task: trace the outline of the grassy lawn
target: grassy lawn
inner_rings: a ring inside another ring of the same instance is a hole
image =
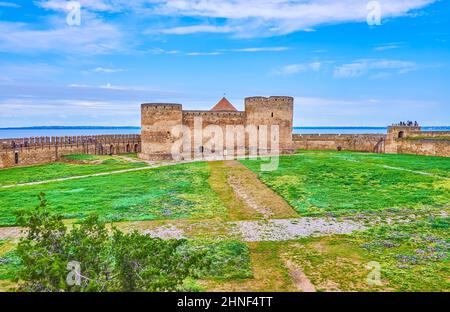
[[[226,203],[230,215],[230,219],[239,220],[253,220],[262,218],[262,214],[251,207],[242,197],[237,195],[238,188],[245,189],[246,195],[253,198],[255,205],[263,207],[269,207],[272,213],[271,218],[281,218],[298,217],[297,213],[281,198],[259,180],[255,174],[237,161],[227,162],[220,161],[218,162],[208,162],[211,174],[209,178],[209,183],[214,191],[218,194],[222,202]]]
[[[189,164],[158,168],[135,172],[65,181],[39,185],[19,187],[8,189],[0,189],[0,226],[13,225],[16,219],[15,211],[32,209],[37,203],[37,194],[44,192],[49,202],[49,209],[54,212],[63,214],[65,218],[81,218],[96,211],[106,221],[168,219],[181,218],[214,218],[226,216],[226,207],[219,199],[208,183],[210,172],[207,163],[194,163]]]
[[[450,201],[450,181],[437,177],[422,175],[406,171],[385,168],[381,165],[397,166],[409,170],[416,170],[427,171],[442,175],[449,175],[450,159],[421,156],[397,155],[384,155],[353,153],[323,152],[312,152],[308,151],[295,155],[280,157],[280,164],[278,170],[271,172],[259,172],[261,161],[253,160],[243,160],[243,164],[258,174],[260,179],[286,200],[299,213],[305,215],[321,214],[326,212],[339,213],[353,213],[363,210],[376,210],[390,208],[413,208],[427,206],[436,208],[445,207]]]
[[[282,292],[295,291],[295,288],[290,278],[289,273],[280,258],[280,252],[287,247],[286,242],[260,242],[256,243],[248,243],[249,247],[251,268],[253,272],[252,278],[228,280],[228,281],[214,279],[204,280],[200,282],[206,290],[211,291],[233,292],[248,291],[265,292],[263,291]]]
[[[448,157],[433,157],[417,155],[406,155],[384,154],[361,153],[347,152],[340,153],[333,153],[335,158],[336,157],[351,161],[360,161],[360,162],[404,168],[410,170],[425,172],[445,177],[450,177],[450,161]],[[317,154],[320,152],[315,152],[313,153]]]
[[[15,245],[9,241],[5,240],[0,240],[0,291],[4,291],[8,289],[8,288],[14,284],[9,280],[13,279],[20,266],[20,260],[16,255],[15,249]]]
[[[47,180],[82,175],[86,175],[101,172],[106,172],[141,167],[146,165],[145,163],[133,162],[128,162],[114,156],[77,155],[70,155],[65,157],[68,161],[73,161],[73,163],[65,162],[60,162],[48,164],[25,167],[19,167],[4,169],[0,169],[0,186],[5,185],[9,185]]]
[[[403,225],[378,227],[362,232],[350,235],[315,238],[306,239],[287,245],[285,255],[302,269],[319,291],[450,291],[450,239],[448,234],[450,229],[450,218],[430,218],[425,220]],[[367,278],[374,267],[368,267],[369,262],[378,262],[381,276],[379,285],[368,285]]]
[[[0,226],[14,225],[16,211],[30,209],[37,205],[37,193],[45,192],[50,210],[62,214],[68,219],[79,219],[96,212],[106,221],[132,221],[117,223],[118,228],[127,231],[138,230],[142,231],[173,223],[191,239],[187,249],[204,249],[213,264],[208,270],[199,272],[200,280],[186,280],[183,290],[194,291],[302,291],[301,278],[303,273],[317,291],[450,291],[450,220],[448,216],[450,197],[450,158],[407,155],[386,155],[362,153],[323,151],[302,151],[298,154],[281,157],[278,170],[271,172],[260,172],[261,161],[192,163],[133,172],[0,190]],[[250,220],[265,221],[253,205],[269,208],[274,213],[270,218],[287,218],[310,215],[335,215],[341,220],[352,216],[367,226],[367,230],[347,235],[332,235],[284,241],[257,242],[245,243],[227,232],[225,221]],[[122,169],[145,165],[107,156],[103,158],[76,155],[69,158],[72,163],[58,163],[47,165],[0,170],[0,183],[7,184]],[[14,251],[14,242],[0,239],[0,291],[14,285],[11,280],[20,265]],[[367,264],[377,262],[381,270],[381,285],[369,285],[366,278],[371,271]],[[383,224],[368,222],[375,219],[384,220]],[[400,217],[387,227],[386,221]]]

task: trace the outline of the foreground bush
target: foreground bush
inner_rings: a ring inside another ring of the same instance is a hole
[[[16,279],[19,283],[19,291],[172,291],[179,290],[187,277],[194,277],[199,268],[208,268],[208,259],[200,249],[187,254],[184,251],[187,240],[170,240],[166,241],[135,233],[125,234],[113,228],[112,236],[97,216],[91,216],[69,231],[63,222],[62,216],[51,214],[46,210],[47,202],[43,193],[39,195],[40,203],[31,213],[21,213],[19,217],[20,224],[28,228],[27,236],[21,239],[17,249],[17,254],[22,264]]]

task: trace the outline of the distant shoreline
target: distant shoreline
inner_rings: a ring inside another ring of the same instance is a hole
[[[106,130],[121,129],[141,129],[141,126],[33,126],[29,127],[1,127],[0,130],[60,130],[58,129],[65,130],[65,129],[72,130],[85,130],[96,129],[100,130],[104,129]],[[387,126],[381,127],[383,126],[308,126],[302,127],[298,126],[294,126],[293,129],[387,129]],[[450,126],[422,126],[422,128],[431,128],[435,129],[442,128],[448,129]]]
[[[0,139],[16,139],[34,137],[47,137],[70,136],[82,136],[105,135],[141,134],[141,128],[137,126],[34,126],[32,127],[20,127],[0,128]],[[350,126],[346,127],[334,126],[326,126],[321,127],[293,127],[293,133],[296,134],[377,134],[386,134],[387,130],[387,127],[364,127]],[[425,126],[421,128],[426,131],[450,131],[450,126],[435,126],[429,127]]]
[[[140,127],[138,126],[32,126],[30,127],[10,127],[0,128],[0,130],[48,130],[69,129],[81,130],[98,129],[140,129]]]

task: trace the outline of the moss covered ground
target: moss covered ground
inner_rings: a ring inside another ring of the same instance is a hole
[[[318,291],[450,291],[450,219],[450,158],[409,155],[387,155],[346,152],[301,151],[294,155],[280,157],[279,169],[271,172],[260,172],[261,160],[243,160],[240,165],[218,162],[185,164],[110,175],[34,185],[0,189],[0,226],[10,226],[16,223],[16,213],[36,206],[38,192],[46,193],[50,210],[64,215],[70,223],[95,212],[105,220],[115,222],[120,229],[145,231],[169,223],[179,225],[192,239],[190,248],[203,248],[214,265],[208,271],[200,272],[200,280],[186,280],[185,290],[200,291],[302,291],[302,275]],[[282,199],[291,210],[274,210],[277,217],[286,218],[302,216],[331,217],[341,219],[363,220],[366,230],[346,235],[331,235],[283,241],[244,242],[227,235],[226,222],[241,220],[264,220],[243,197],[236,194],[236,185],[243,188],[247,195],[264,199],[255,203],[267,206]],[[147,165],[113,157],[99,158],[75,154],[64,163],[0,170],[0,184],[5,185],[138,167]],[[14,284],[11,280],[20,265],[14,251],[16,240],[0,239],[0,290],[10,289]],[[367,279],[379,268],[379,282],[370,284]],[[230,186],[230,176],[234,182]]]
[[[404,155],[380,155],[376,154],[303,151],[296,155],[280,157],[280,164],[277,170],[269,172],[260,172],[261,161],[247,160],[241,162],[257,174],[261,180],[286,200],[299,213],[303,215],[319,215],[327,213],[346,214],[353,214],[359,211],[378,210],[392,208],[408,208],[412,209],[427,206],[438,208],[448,206],[450,199],[450,180],[441,177],[448,177],[450,173],[450,160],[446,158]]]

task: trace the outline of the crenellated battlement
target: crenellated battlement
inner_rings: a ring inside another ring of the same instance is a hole
[[[141,109],[143,112],[148,111],[180,111],[182,110],[182,106],[181,104],[171,103],[143,103],[145,104],[141,104]]]
[[[234,112],[222,111],[210,111],[192,110],[183,110],[183,116],[217,116],[230,117],[232,116],[243,117],[245,116],[245,112],[241,111]]]
[[[281,150],[291,150],[292,138],[293,104],[295,98],[286,96],[271,96],[269,97],[250,97],[245,99],[245,111],[239,111],[224,97],[210,110],[184,110],[180,104],[162,103],[154,103],[142,104],[142,114],[141,118],[142,126],[142,152],[139,157],[146,159],[158,159],[171,157],[171,149],[178,138],[173,135],[173,129],[182,126],[193,131],[197,125],[205,129],[212,125],[220,127],[225,132],[228,126],[253,126],[257,129],[261,126],[267,126],[269,130],[266,134],[267,142],[272,142],[274,137],[279,137],[279,146]],[[203,144],[209,144],[207,138],[203,138],[198,148],[203,149]],[[196,121],[199,116],[201,121]],[[279,126],[279,128],[272,127],[273,126]]]
[[[54,136],[50,137],[46,136],[23,138],[0,139],[0,168],[4,168],[16,166],[40,164],[54,162],[60,160],[62,156],[74,154],[110,155],[132,153],[139,153],[141,150],[141,135],[137,134],[118,134],[116,135],[69,136]]]
[[[284,103],[289,104],[294,102],[294,98],[293,97],[285,96],[272,96],[268,97],[256,96],[254,97],[249,97],[245,98],[245,102],[248,103]]]
[[[20,138],[0,139],[0,147],[2,151],[42,147],[51,147],[75,145],[94,144],[100,143],[100,144],[123,143],[140,143],[141,137],[139,134],[118,134],[116,135],[104,135],[82,136],[46,136],[34,137]]]

